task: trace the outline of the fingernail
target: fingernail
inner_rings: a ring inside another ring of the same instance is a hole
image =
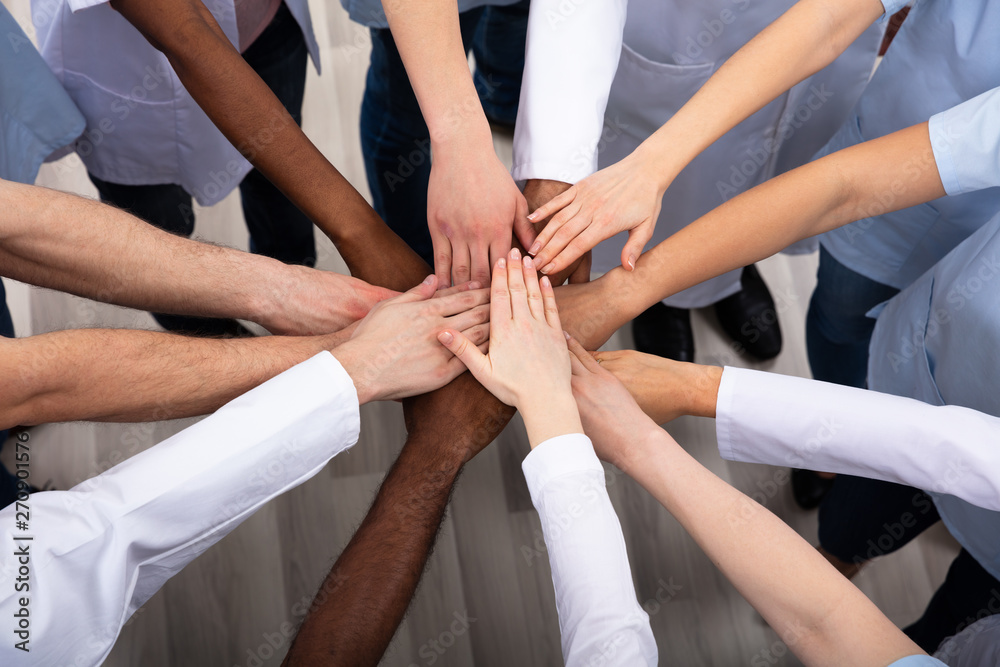
[[[543,274],[547,274],[553,271],[554,267],[554,263],[550,263],[544,267],[541,271]]]
[[[536,241],[531,247],[528,251],[530,255],[535,255],[540,251],[541,247],[540,243]]]
[[[629,268],[630,270],[634,270],[635,266],[635,256],[633,255],[629,255],[627,262],[628,262]]]
[[[510,256],[512,260],[519,260],[520,258],[520,253],[518,249],[514,247],[511,251]]]
[[[567,341],[572,339],[571,335],[566,331],[565,330],[563,331],[566,341],[567,339]]]
[[[433,275],[429,275],[424,279],[423,284],[428,285],[432,284],[434,281],[435,276],[432,274]]]
[[[540,284],[545,287],[551,287],[551,282],[547,275],[546,277],[544,274],[540,281]]]
[[[506,262],[505,258],[500,258],[497,262],[497,268],[501,269],[505,269],[506,267]]]
[[[482,286],[480,282],[476,281],[471,281],[468,286],[468,289],[473,290],[479,289]]]
[[[526,256],[524,259],[524,267],[530,269],[534,269],[534,264],[533,260],[530,256]]]
[[[448,345],[452,343],[454,338],[450,332],[444,331],[439,334],[438,338],[441,343],[445,345]]]
[[[527,220],[534,222],[537,218],[537,212],[533,212],[527,216]]]

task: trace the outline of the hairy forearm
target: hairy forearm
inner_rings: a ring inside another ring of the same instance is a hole
[[[726,202],[642,255],[633,273],[616,269],[607,276],[625,295],[623,317],[633,317],[657,301],[713,277],[771,256],[794,242],[866,218],[935,199],[945,194],[932,151],[926,122],[840,151],[774,178]]]
[[[486,402],[486,391],[466,373],[442,390],[407,401],[407,426],[410,433],[399,457],[385,479],[368,514],[325,580],[285,661],[286,665],[343,665],[353,667],[377,665],[406,611],[429,557],[453,487],[462,465],[497,436],[512,416],[512,410],[496,401]]]
[[[642,144],[638,150],[659,165],[665,183],[669,183],[685,165],[728,131],[796,84],[831,63],[883,13],[880,0],[800,0],[785,13],[737,51],[667,123]]]
[[[273,337],[227,340],[192,338],[159,332],[91,329],[63,331],[19,339],[6,339],[0,342],[5,349],[3,367],[5,377],[0,404],[0,427],[78,420],[109,421],[155,421],[206,414],[296,364],[325,349],[331,349],[350,336],[348,332],[314,337]]]
[[[139,0],[113,0],[111,5],[141,31],[154,46],[164,52],[186,89],[221,131],[244,156],[334,241],[356,278],[401,291],[419,282],[427,273],[423,262],[387,227],[353,187],[307,138],[271,91],[236,51],[200,0],[172,0],[168,2],[150,3]]]
[[[756,608],[792,650],[808,665],[884,665],[919,651],[870,601],[791,528],[766,509],[717,477],[685,452],[665,431],[651,428],[642,434],[626,465],[626,471],[669,510],[746,599]]]
[[[276,260],[174,236],[145,223],[120,210],[84,198],[43,188],[0,181],[0,201],[4,202],[0,232],[0,265],[3,275],[37,286],[42,286],[118,305],[178,314],[248,319],[268,326],[269,320],[283,312],[283,295],[293,288],[289,268]]]

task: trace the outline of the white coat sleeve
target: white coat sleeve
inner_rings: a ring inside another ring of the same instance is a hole
[[[716,425],[720,453],[725,459],[855,475],[898,483],[930,491],[949,494],[990,510],[1000,510],[1000,419],[960,406],[934,406],[909,398],[789,376],[727,367],[724,371],[718,394]]]
[[[929,121],[929,133],[935,160],[946,193],[952,196],[992,187],[1000,186],[1000,86],[931,117]]]
[[[637,602],[622,531],[606,490],[604,470],[593,449],[590,439],[583,434],[570,434],[550,439],[537,446],[524,460],[522,466],[534,505],[540,517],[551,569],[559,619],[563,657],[567,665],[657,665],[657,651],[647,615]]]
[[[575,183],[597,170],[597,150],[603,130],[605,110],[621,52],[627,0],[602,0],[595,2],[573,2],[566,0],[532,0],[528,23],[524,70],[514,139],[512,175],[514,180],[545,179]]]
[[[127,619],[169,579],[271,499],[313,477],[335,455],[357,442],[360,427],[358,398],[351,378],[332,355],[324,351],[234,400],[200,422],[70,490],[34,493],[26,501],[31,510],[27,530],[17,528],[14,504],[0,512],[0,535],[3,541],[0,559],[0,614],[11,620],[24,607],[30,615],[28,653],[17,649],[11,635],[0,646],[0,665],[98,665],[106,658]]]

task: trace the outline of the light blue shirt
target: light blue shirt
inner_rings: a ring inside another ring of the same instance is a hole
[[[6,8],[0,5],[0,131],[0,178],[33,185],[39,169],[46,157],[75,140],[84,131],[85,123],[82,115],[16,21]]]
[[[342,5],[352,20],[368,27],[377,28],[389,28],[381,0],[341,0]],[[457,0],[459,14],[483,6],[505,6],[514,4],[520,0]],[[386,0],[390,2],[406,2],[410,0]]]
[[[1000,86],[1000,3],[983,0],[917,0],[849,119],[819,154],[823,155],[930,120],[933,152],[949,197],[860,221],[823,235],[821,242],[838,261],[866,277],[902,290],[1000,210],[1000,172],[1000,117],[996,93],[966,105],[961,104]],[[887,15],[906,3],[902,0],[884,0]],[[914,164],[900,169],[900,179],[905,182],[909,169],[922,168]]]
[[[925,655],[914,655],[905,657],[890,664],[888,667],[946,667],[946,664],[935,658]]]
[[[1000,417],[1000,207],[993,218],[906,289],[887,303],[878,318],[870,347],[868,383],[872,390],[914,398],[933,405],[958,405]],[[949,531],[976,560],[995,577],[1000,578],[1000,513],[976,507],[949,494],[967,481],[975,465],[958,455],[938,472],[935,488],[927,489]]]

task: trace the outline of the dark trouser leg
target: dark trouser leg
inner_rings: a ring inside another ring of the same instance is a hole
[[[16,500],[17,492],[17,479],[6,467],[0,464],[0,508],[6,507]],[[14,332],[12,320],[6,301],[5,289],[2,280],[0,280],[0,324],[0,336],[14,338]],[[0,434],[0,451],[9,435],[9,430],[2,430]]]
[[[915,488],[883,481],[847,475],[838,475],[819,509],[819,541],[824,550],[846,563],[861,563],[898,550],[940,519],[932,500],[925,492]]]
[[[1000,612],[1000,582],[982,567],[964,548],[950,566],[945,582],[935,593],[921,618],[903,631],[926,652],[933,653],[944,639],[955,634],[976,621]]]
[[[316,253],[313,223],[255,168],[245,177],[240,186],[244,215],[250,234],[250,248],[252,252],[274,258],[289,264],[315,265]],[[245,60],[269,87],[298,125],[301,125],[301,110],[305,86],[308,52],[300,27],[283,3],[273,21],[243,55]]]
[[[524,66],[525,44],[529,4],[528,0],[522,0],[516,4],[504,6],[486,6],[477,27],[472,46],[476,67],[474,74],[474,82],[486,115],[492,121],[513,127],[516,118]]]
[[[388,29],[373,28],[371,57],[362,104],[360,126],[362,148],[373,207],[391,229],[431,266],[433,266],[433,247],[427,224],[427,193],[430,171],[430,139],[428,130],[391,33]],[[483,10],[479,8],[460,14],[463,41],[468,50]]]
[[[841,264],[821,246],[817,286],[811,298],[807,316],[806,331],[808,356],[814,379],[855,387],[864,387],[867,373],[868,349],[876,321],[864,315],[872,308],[897,294],[899,290],[866,278]]]

